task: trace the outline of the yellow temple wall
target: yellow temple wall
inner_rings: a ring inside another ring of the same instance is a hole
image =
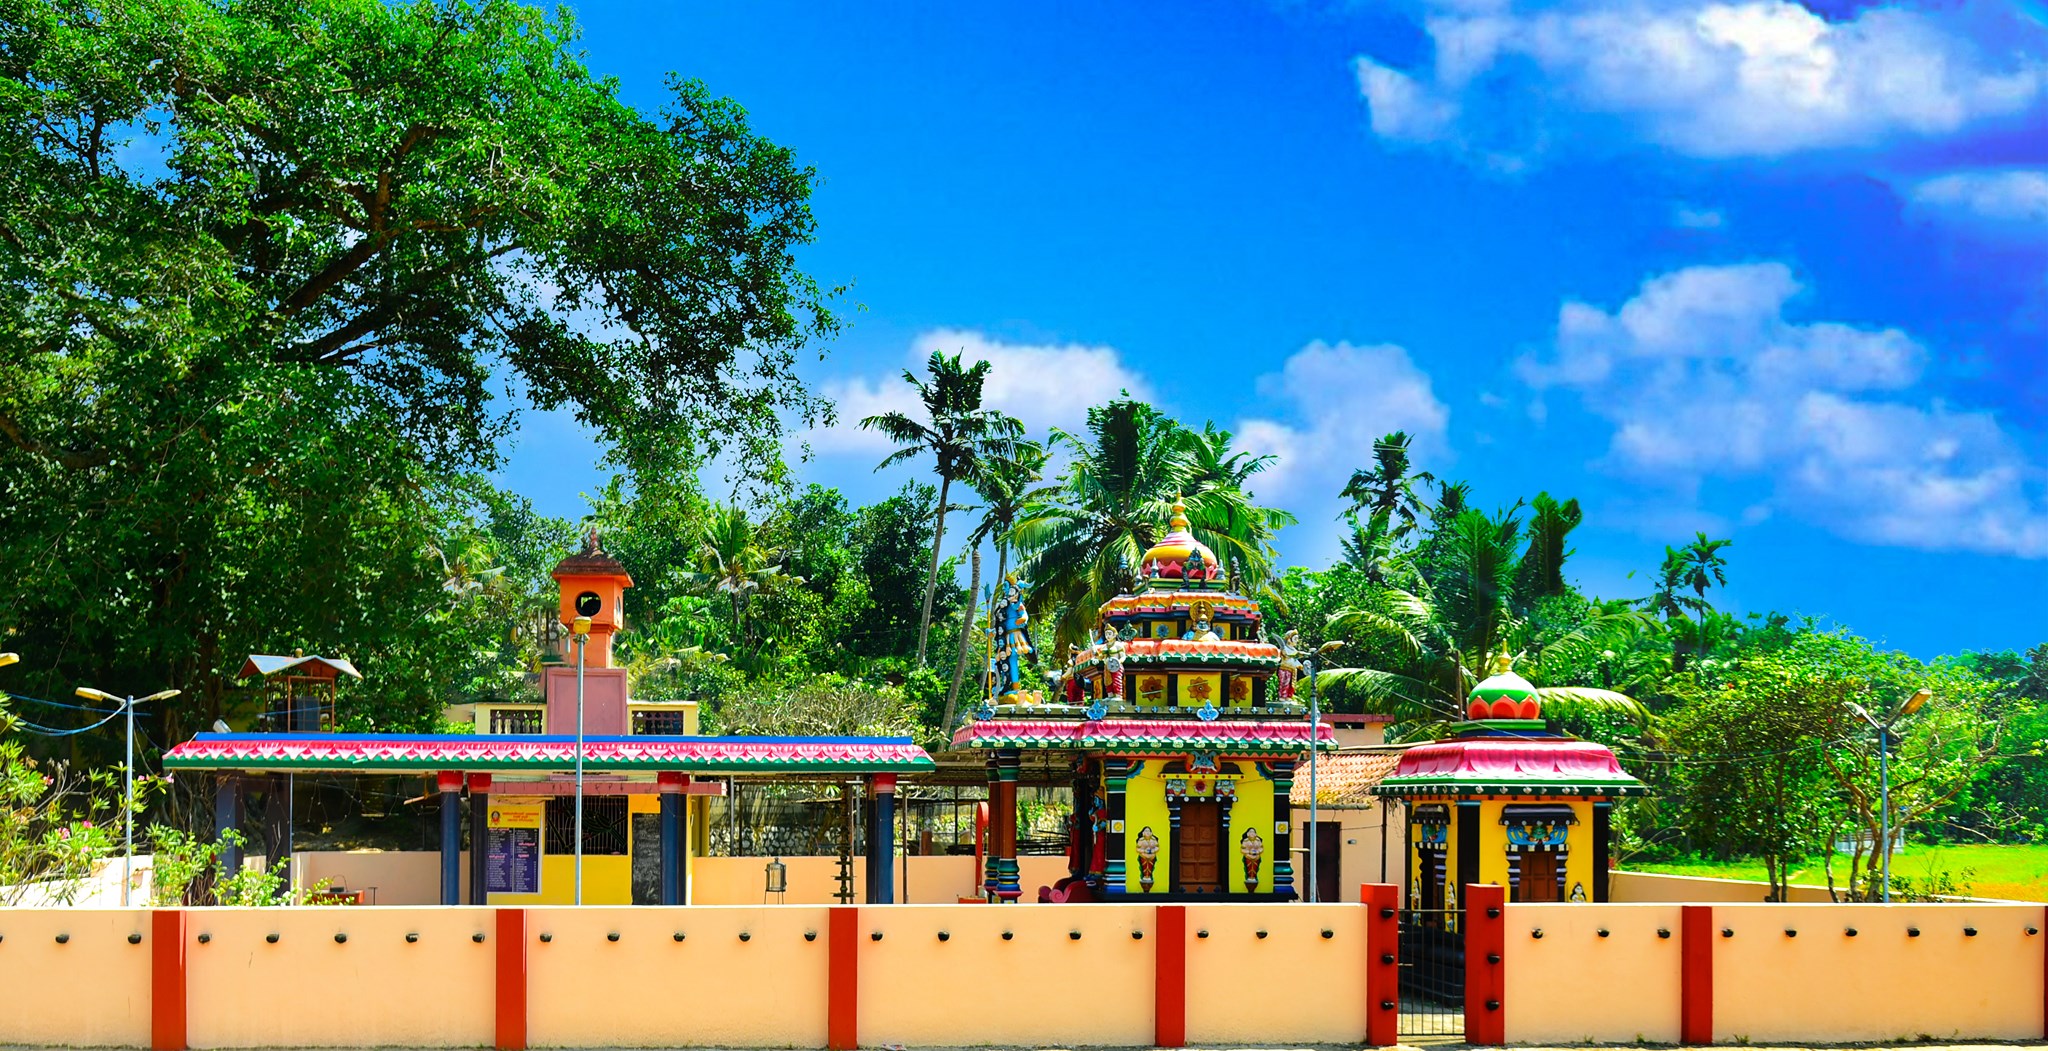
[[[1507,887],[1510,881],[1507,831],[1501,820],[1505,806],[1535,804],[1570,806],[1578,821],[1568,831],[1564,892],[1568,897],[1574,884],[1582,887],[1589,902],[1593,894],[1592,802],[1580,798],[1529,798],[1481,800],[1477,811],[1479,826],[1479,855],[1476,882]],[[1415,801],[1421,803],[1444,803],[1450,807],[1452,819],[1445,853],[1447,882],[1456,883],[1459,871],[1459,822],[1467,817],[1454,798],[1428,798]],[[1422,887],[1421,852],[1412,848],[1406,863],[1412,887]],[[1462,905],[1462,890],[1456,903]],[[1416,828],[1418,840],[1421,830],[1419,824]]]
[[[1172,888],[1172,831],[1166,792],[1164,766],[1170,759],[1147,758],[1140,773],[1126,781],[1124,851],[1129,895],[1169,894]],[[1235,763],[1245,772],[1240,775],[1202,776],[1235,782],[1236,800],[1231,806],[1228,842],[1221,845],[1229,893],[1246,893],[1245,875],[1239,844],[1247,828],[1257,828],[1263,843],[1259,891],[1270,890],[1277,849],[1274,824],[1273,782],[1257,773],[1256,760],[1223,758],[1219,763]],[[1142,887],[1137,845],[1140,834],[1149,826],[1159,840],[1154,882],[1149,892]],[[1301,876],[1297,872],[1294,886],[1299,890]],[[1175,774],[1175,778],[1193,776]]]

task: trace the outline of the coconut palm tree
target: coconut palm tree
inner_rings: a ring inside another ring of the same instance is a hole
[[[703,527],[699,549],[699,570],[684,574],[685,580],[700,590],[725,597],[731,608],[738,656],[749,654],[752,645],[746,612],[753,596],[782,571],[779,554],[765,550],[756,543],[755,527],[743,507],[720,505],[713,507],[710,517]]]
[[[1726,559],[1719,554],[1722,549],[1732,545],[1732,539],[1711,539],[1703,532],[1697,532],[1695,541],[1680,549],[1666,548],[1656,591],[1645,603],[1647,608],[1664,616],[1668,622],[1696,621],[1696,629],[1688,645],[1674,645],[1673,669],[1683,670],[1689,647],[1695,655],[1704,655],[1708,649],[1706,624],[1713,605],[1704,597],[1708,588],[1717,585],[1726,586]],[[1673,637],[1684,634],[1680,629]]]
[[[998,555],[997,582],[1003,581],[1007,573],[1010,546],[1009,533],[1024,509],[1026,496],[1040,479],[1050,453],[1038,443],[1019,440],[1007,451],[982,457],[966,480],[982,499],[981,516],[968,538],[972,568],[962,624],[956,668],[948,693],[943,728],[950,733],[957,713],[957,701],[964,679],[972,642],[979,635],[974,629],[981,570],[981,544],[993,541]]]
[[[1423,503],[1415,488],[1417,482],[1435,482],[1434,476],[1428,472],[1412,472],[1409,448],[1412,438],[1404,431],[1395,431],[1382,436],[1373,446],[1375,465],[1369,470],[1355,470],[1340,495],[1352,502],[1351,512],[1363,512],[1367,520],[1384,515],[1393,527],[1391,535],[1397,539],[1416,529]]]
[[[1021,424],[1009,415],[982,407],[984,383],[992,365],[984,360],[963,368],[960,354],[949,358],[935,351],[926,364],[930,383],[906,369],[902,378],[916,390],[926,416],[923,422],[895,410],[862,419],[861,428],[879,431],[899,447],[877,465],[877,472],[928,452],[933,455],[940,484],[929,567],[920,617],[916,661],[921,668],[924,664],[951,483],[967,476],[982,456],[1002,453],[1024,432]]]
[[[1326,633],[1376,657],[1377,667],[1337,668],[1321,675],[1334,697],[1353,699],[1366,709],[1406,720],[1433,722],[1464,718],[1467,696],[1496,654],[1526,658],[1524,672],[1537,682],[1560,677],[1566,668],[1590,663],[1595,654],[1620,647],[1649,622],[1639,610],[1594,607],[1580,622],[1559,633],[1540,638],[1528,617],[1550,572],[1561,572],[1561,533],[1551,538],[1540,528],[1525,546],[1518,506],[1492,516],[1470,509],[1458,513],[1434,537],[1437,562],[1431,575],[1411,574],[1410,585],[1373,588],[1367,602],[1331,614]],[[1636,700],[1610,689],[1552,685],[1537,690],[1546,701],[1616,709],[1640,719],[1647,713]],[[1532,561],[1540,568],[1525,571]]]
[[[1131,587],[1143,553],[1163,535],[1175,499],[1184,501],[1194,535],[1231,565],[1239,589],[1257,594],[1270,588],[1274,555],[1270,542],[1276,529],[1295,521],[1288,513],[1258,506],[1240,482],[1264,466],[1264,457],[1248,461],[1217,452],[1218,435],[1227,447],[1227,432],[1193,432],[1144,403],[1125,398],[1090,410],[1083,434],[1054,430],[1052,444],[1074,458],[1057,482],[1028,494],[1025,508],[1009,535],[1023,558],[1020,568],[1029,585],[1027,603],[1034,616],[1054,626],[1056,646],[1080,641],[1094,622],[1099,605]]]

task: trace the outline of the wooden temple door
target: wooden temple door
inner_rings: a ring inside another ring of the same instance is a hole
[[[1177,883],[1180,891],[1188,893],[1220,893],[1223,889],[1223,876],[1221,842],[1222,824],[1222,810],[1219,802],[1190,800],[1180,806]]]
[[[1519,876],[1515,890],[1514,900],[1518,902],[1556,902],[1560,900],[1558,882],[1558,854],[1546,851],[1534,851],[1521,854],[1519,860]]]

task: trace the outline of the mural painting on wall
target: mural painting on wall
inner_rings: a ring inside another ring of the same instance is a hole
[[[1264,850],[1264,842],[1256,828],[1248,828],[1240,839],[1240,850],[1245,876],[1245,883],[1248,891],[1255,891],[1260,881],[1260,871]]]
[[[1162,705],[1166,702],[1167,692],[1167,676],[1158,674],[1139,675],[1137,692],[1140,704],[1149,705]]]

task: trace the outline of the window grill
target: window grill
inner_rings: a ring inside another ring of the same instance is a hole
[[[629,834],[627,796],[583,796],[584,817],[584,855],[624,855],[628,853]],[[546,807],[546,852],[551,855],[573,855],[575,851],[575,799],[571,796],[549,797]]]
[[[679,710],[636,710],[631,713],[631,732],[636,735],[683,735],[687,733],[685,718],[687,712]]]

